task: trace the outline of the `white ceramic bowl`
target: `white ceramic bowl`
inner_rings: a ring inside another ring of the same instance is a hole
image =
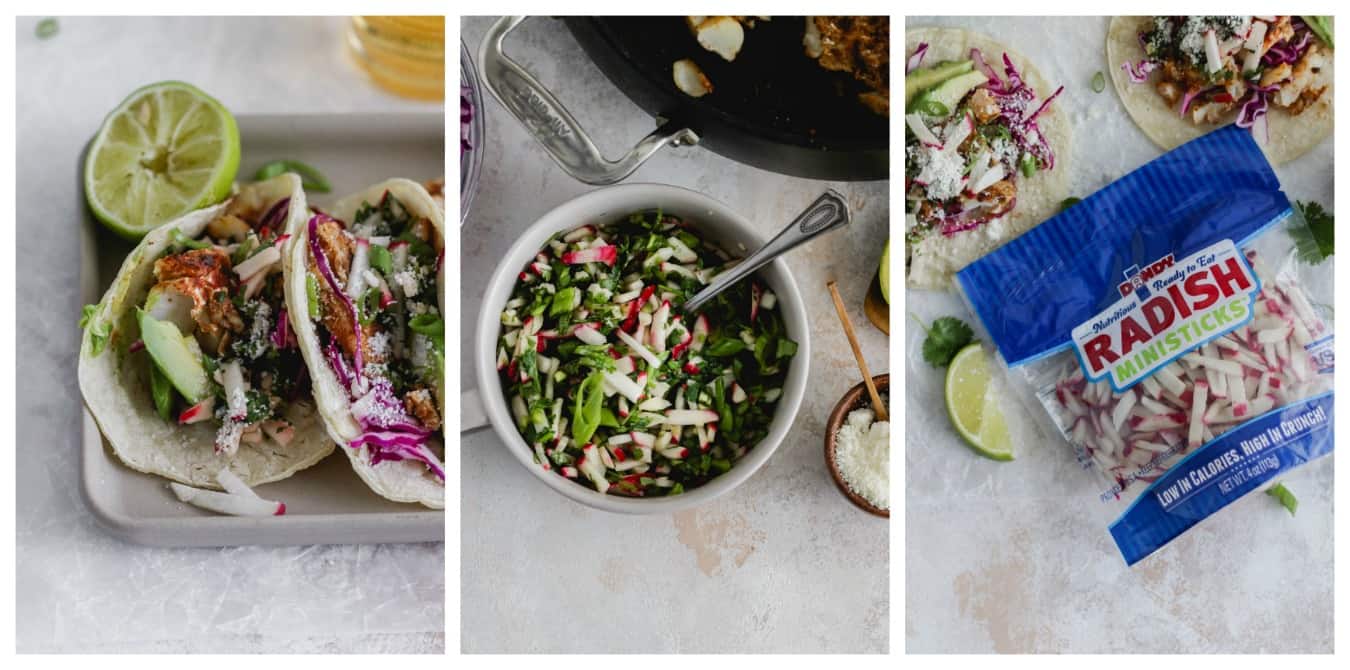
[[[514,425],[495,363],[496,347],[501,328],[499,317],[513,289],[519,272],[553,235],[587,224],[611,223],[634,212],[660,208],[663,212],[689,220],[700,235],[734,255],[745,256],[768,240],[749,221],[724,204],[696,192],[674,186],[655,184],[626,184],[598,189],[569,201],[548,212],[522,234],[499,265],[489,283],[477,329],[475,363],[479,395],[488,419],[510,451],[530,473],[558,492],[578,502],[607,511],[637,514],[668,513],[701,505],[733,489],[749,478],[772,456],[792,426],[805,392],[810,358],[809,329],[803,302],[785,261],[776,259],[757,273],[777,295],[777,303],[789,337],[800,345],[792,361],[767,436],[727,472],[699,487],[673,497],[633,498],[599,493],[595,489],[546,470],[533,462],[533,453]]]

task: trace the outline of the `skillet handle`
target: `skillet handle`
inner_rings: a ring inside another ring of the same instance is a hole
[[[487,33],[479,49],[478,58],[484,83],[491,93],[525,128],[556,162],[573,177],[587,184],[606,185],[615,183],[629,176],[664,145],[685,146],[697,144],[700,138],[693,130],[670,122],[664,123],[616,161],[607,160],[592,141],[584,129],[555,96],[527,71],[506,56],[503,49],[503,39],[527,17],[509,16],[498,20]]]

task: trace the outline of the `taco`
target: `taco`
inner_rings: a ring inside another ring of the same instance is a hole
[[[990,38],[966,30],[929,28],[907,31],[905,168],[907,285],[918,288],[948,288],[956,271],[1054,214],[1067,194],[1069,176],[1063,157],[1069,155],[1070,131],[1068,118],[1057,99],[1064,87],[1052,88],[1027,59]]]
[[[116,455],[129,467],[196,487],[221,489],[220,474],[226,467],[249,486],[283,479],[319,461],[335,448],[323,428],[310,391],[306,366],[289,325],[284,292],[283,269],[288,230],[304,220],[307,209],[299,177],[288,174],[246,186],[224,203],[193,212],[149,232],[127,258],[99,304],[86,308],[78,375],[84,401]]]
[[[328,432],[350,459],[355,471],[376,493],[398,502],[417,502],[436,509],[444,507],[444,443],[442,420],[445,415],[443,289],[443,212],[423,186],[405,179],[391,179],[343,199],[326,212],[316,212],[291,230],[295,242],[290,252],[286,296],[294,326],[313,381],[314,396]]]
[[[1147,16],[1113,18],[1107,36],[1107,55],[1113,84],[1129,114],[1145,134],[1160,147],[1169,150],[1230,122],[1249,129],[1273,164],[1288,162],[1307,152],[1332,134],[1334,114],[1331,88],[1334,77],[1331,28],[1325,17],[1271,16]]]

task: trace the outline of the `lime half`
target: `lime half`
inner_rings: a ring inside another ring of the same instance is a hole
[[[193,210],[221,201],[228,195],[238,168],[240,153],[239,135],[234,117],[215,99],[187,83],[171,81],[152,84],[136,90],[108,115],[89,148],[84,167],[84,190],[90,208],[101,223],[123,236],[136,241],[153,228]]]
[[[1013,459],[1011,440],[995,393],[991,393],[989,359],[979,343],[973,343],[960,350],[948,367],[945,384],[946,407],[954,428],[975,451],[991,459],[1006,461]]]

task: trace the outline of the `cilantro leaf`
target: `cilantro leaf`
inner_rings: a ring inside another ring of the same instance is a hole
[[[1318,203],[1311,201],[1307,202],[1297,201],[1296,207],[1307,225],[1293,227],[1290,234],[1294,239],[1300,259],[1311,264],[1318,264],[1334,253],[1334,217]]]
[[[1288,510],[1291,516],[1295,515],[1298,505],[1297,499],[1292,492],[1281,483],[1277,483],[1265,492],[1275,498]]]
[[[938,368],[947,366],[959,351],[973,340],[973,331],[965,322],[953,317],[942,317],[935,320],[930,327],[926,329],[927,335],[922,347],[922,354],[925,361]]]

